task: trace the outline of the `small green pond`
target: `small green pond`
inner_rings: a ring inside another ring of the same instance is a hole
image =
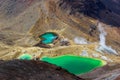
[[[19,58],[19,59],[24,60],[32,60],[33,57],[31,55],[27,54],[22,54]]]
[[[49,63],[54,64],[63,68],[69,71],[69,72],[77,75],[89,72],[94,69],[100,67],[104,66],[106,63],[105,61],[98,59],[92,58],[88,58],[79,56],[67,55],[64,55],[60,56],[51,58],[49,57],[45,57],[41,58],[41,60]]]
[[[38,37],[42,39],[41,42],[44,44],[48,44],[53,43],[54,40],[58,38],[58,35],[55,33],[51,32],[47,32],[43,34]]]

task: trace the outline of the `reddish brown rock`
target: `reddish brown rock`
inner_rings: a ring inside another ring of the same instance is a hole
[[[120,80],[120,75],[115,79],[116,80]]]

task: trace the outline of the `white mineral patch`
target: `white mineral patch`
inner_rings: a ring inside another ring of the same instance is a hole
[[[79,55],[82,56],[88,57],[89,56],[86,50],[82,51],[83,52]]]
[[[105,56],[101,56],[101,59],[111,62],[113,62],[113,61]]]
[[[88,44],[88,42],[85,38],[79,37],[75,37],[74,40],[75,43],[78,44]]]
[[[101,59],[108,61],[108,58],[105,56],[101,56]]]
[[[104,49],[100,46],[95,49],[97,52],[103,53],[103,51]]]
[[[92,56],[95,57],[99,57],[101,55],[93,53]]]

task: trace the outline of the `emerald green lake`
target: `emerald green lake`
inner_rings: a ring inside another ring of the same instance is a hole
[[[53,43],[53,42],[58,36],[58,35],[52,32],[47,32],[43,34],[39,37],[43,40],[41,42],[44,44],[48,44]]]
[[[64,55],[60,56],[51,58],[49,57],[45,57],[41,58],[41,60],[49,63],[54,64],[63,68],[69,71],[69,72],[77,75],[89,72],[94,69],[100,67],[104,66],[106,63],[105,61],[99,59],[89,58],[79,56],[67,55]]]

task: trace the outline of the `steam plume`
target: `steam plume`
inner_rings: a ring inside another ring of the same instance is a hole
[[[110,53],[118,55],[116,51],[117,50],[115,50],[110,47],[106,45],[106,36],[107,34],[104,29],[101,23],[98,23],[98,28],[100,32],[99,39],[100,37],[100,42],[99,43],[100,45],[99,50],[104,51],[108,53]]]

